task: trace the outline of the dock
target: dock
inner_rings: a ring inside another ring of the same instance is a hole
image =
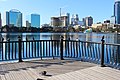
[[[35,80],[39,79],[44,80],[119,80],[120,78],[120,72],[119,70],[108,67],[100,67],[100,65],[86,62],[82,62],[78,60],[61,60],[57,59],[53,60],[49,59],[44,59],[46,60],[33,60],[17,63],[19,62],[1,63],[0,66],[0,80]],[[45,71],[47,72],[45,76],[41,74],[44,70]]]

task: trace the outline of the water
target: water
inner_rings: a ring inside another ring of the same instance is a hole
[[[119,34],[111,33],[90,33],[86,34],[82,33],[2,33],[1,35],[0,33],[0,38],[3,37],[5,42],[6,41],[7,41],[9,37],[11,41],[17,41],[18,40],[18,36],[21,36],[22,38],[22,40],[26,40],[26,36],[28,39],[28,40],[32,40],[34,36],[35,41],[36,40],[60,40],[60,36],[64,36],[64,38],[65,40],[71,38],[69,39],[74,40],[78,39],[82,41],[90,41],[97,42],[101,42],[102,35],[103,36],[105,36],[105,42],[108,43],[116,43],[120,44],[120,35]]]

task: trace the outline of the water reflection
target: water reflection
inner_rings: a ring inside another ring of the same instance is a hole
[[[24,39],[23,37],[24,41],[27,37],[28,40],[33,40],[33,38],[36,40],[40,40],[40,34],[38,33],[39,34],[31,33],[24,33],[23,36],[24,34]]]
[[[120,34],[116,34],[117,36],[116,35],[117,41],[117,43],[120,44]]]
[[[60,40],[60,36],[63,36],[64,38],[64,40],[69,40],[67,39],[73,40],[80,39],[78,40],[85,41],[90,41],[97,42],[101,42],[101,39],[104,34],[105,38],[105,42],[108,43],[116,43],[120,44],[120,35],[118,34],[112,34],[114,33],[108,34],[110,33],[106,34],[100,33],[101,34],[95,33],[86,34],[82,33],[22,33],[24,34],[18,33],[2,33],[2,36],[1,35],[0,33],[0,37],[2,37],[4,38],[4,41],[7,41],[8,37],[11,41],[17,41],[18,40],[18,36],[21,36],[22,38],[22,40],[26,40],[26,38],[27,36],[28,40],[32,40],[34,36],[35,41],[36,40],[52,40],[50,39],[55,40]]]
[[[40,33],[40,40],[52,40],[52,35],[54,34],[50,33]]]
[[[2,34],[0,32],[0,42],[2,41]],[[0,43],[0,44],[0,51],[2,47],[2,43]]]
[[[3,37],[5,42],[6,41],[9,39],[12,41],[18,41],[18,36],[21,36],[19,37],[23,38],[22,33],[15,33],[17,34],[13,33],[2,33],[2,37]]]
[[[64,35],[60,34],[52,34],[52,40],[60,40],[60,37]]]
[[[86,34],[86,40],[84,41],[92,41],[92,33],[88,33],[90,34]],[[90,43],[86,43],[87,48],[88,46],[92,46],[92,44]]]

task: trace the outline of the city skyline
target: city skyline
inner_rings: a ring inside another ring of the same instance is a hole
[[[37,1],[29,0],[24,0],[26,1],[20,0],[0,0],[0,11],[2,15],[2,17],[4,12],[5,14],[5,11],[8,11],[12,9],[16,9],[22,12],[23,14],[23,26],[25,26],[25,23],[27,19],[31,20],[29,18],[30,14],[35,13],[40,14],[41,18],[41,22],[39,23],[43,24],[46,23],[50,23],[50,17],[55,16],[59,16],[60,12],[60,7],[62,11],[62,13],[70,13],[70,16],[72,16],[72,14],[78,14],[80,19],[80,20],[85,17],[88,16],[93,16],[94,20],[94,23],[99,22],[103,22],[103,20],[107,19],[111,19],[109,18],[113,15],[114,9],[113,11],[114,7],[114,1],[116,0],[96,0],[92,1],[78,0],[72,1],[74,0],[60,0],[56,2],[56,0],[51,0],[49,3],[47,0],[41,1],[43,0],[35,0]],[[2,18],[3,20],[3,16]]]

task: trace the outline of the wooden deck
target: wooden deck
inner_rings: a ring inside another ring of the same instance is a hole
[[[120,80],[120,71],[118,70],[113,69],[108,67],[102,67],[97,66],[89,68],[76,71],[63,74],[51,77],[46,79],[47,80]]]
[[[39,79],[52,80],[120,80],[120,71],[118,70],[106,67],[99,67],[98,65],[90,63],[78,61],[76,60],[62,60],[64,61],[58,60],[35,60],[31,61],[28,61],[20,63],[4,63],[0,64],[0,80],[37,80],[39,77]],[[47,75],[46,76],[42,76],[41,73],[43,71],[47,71]]]

